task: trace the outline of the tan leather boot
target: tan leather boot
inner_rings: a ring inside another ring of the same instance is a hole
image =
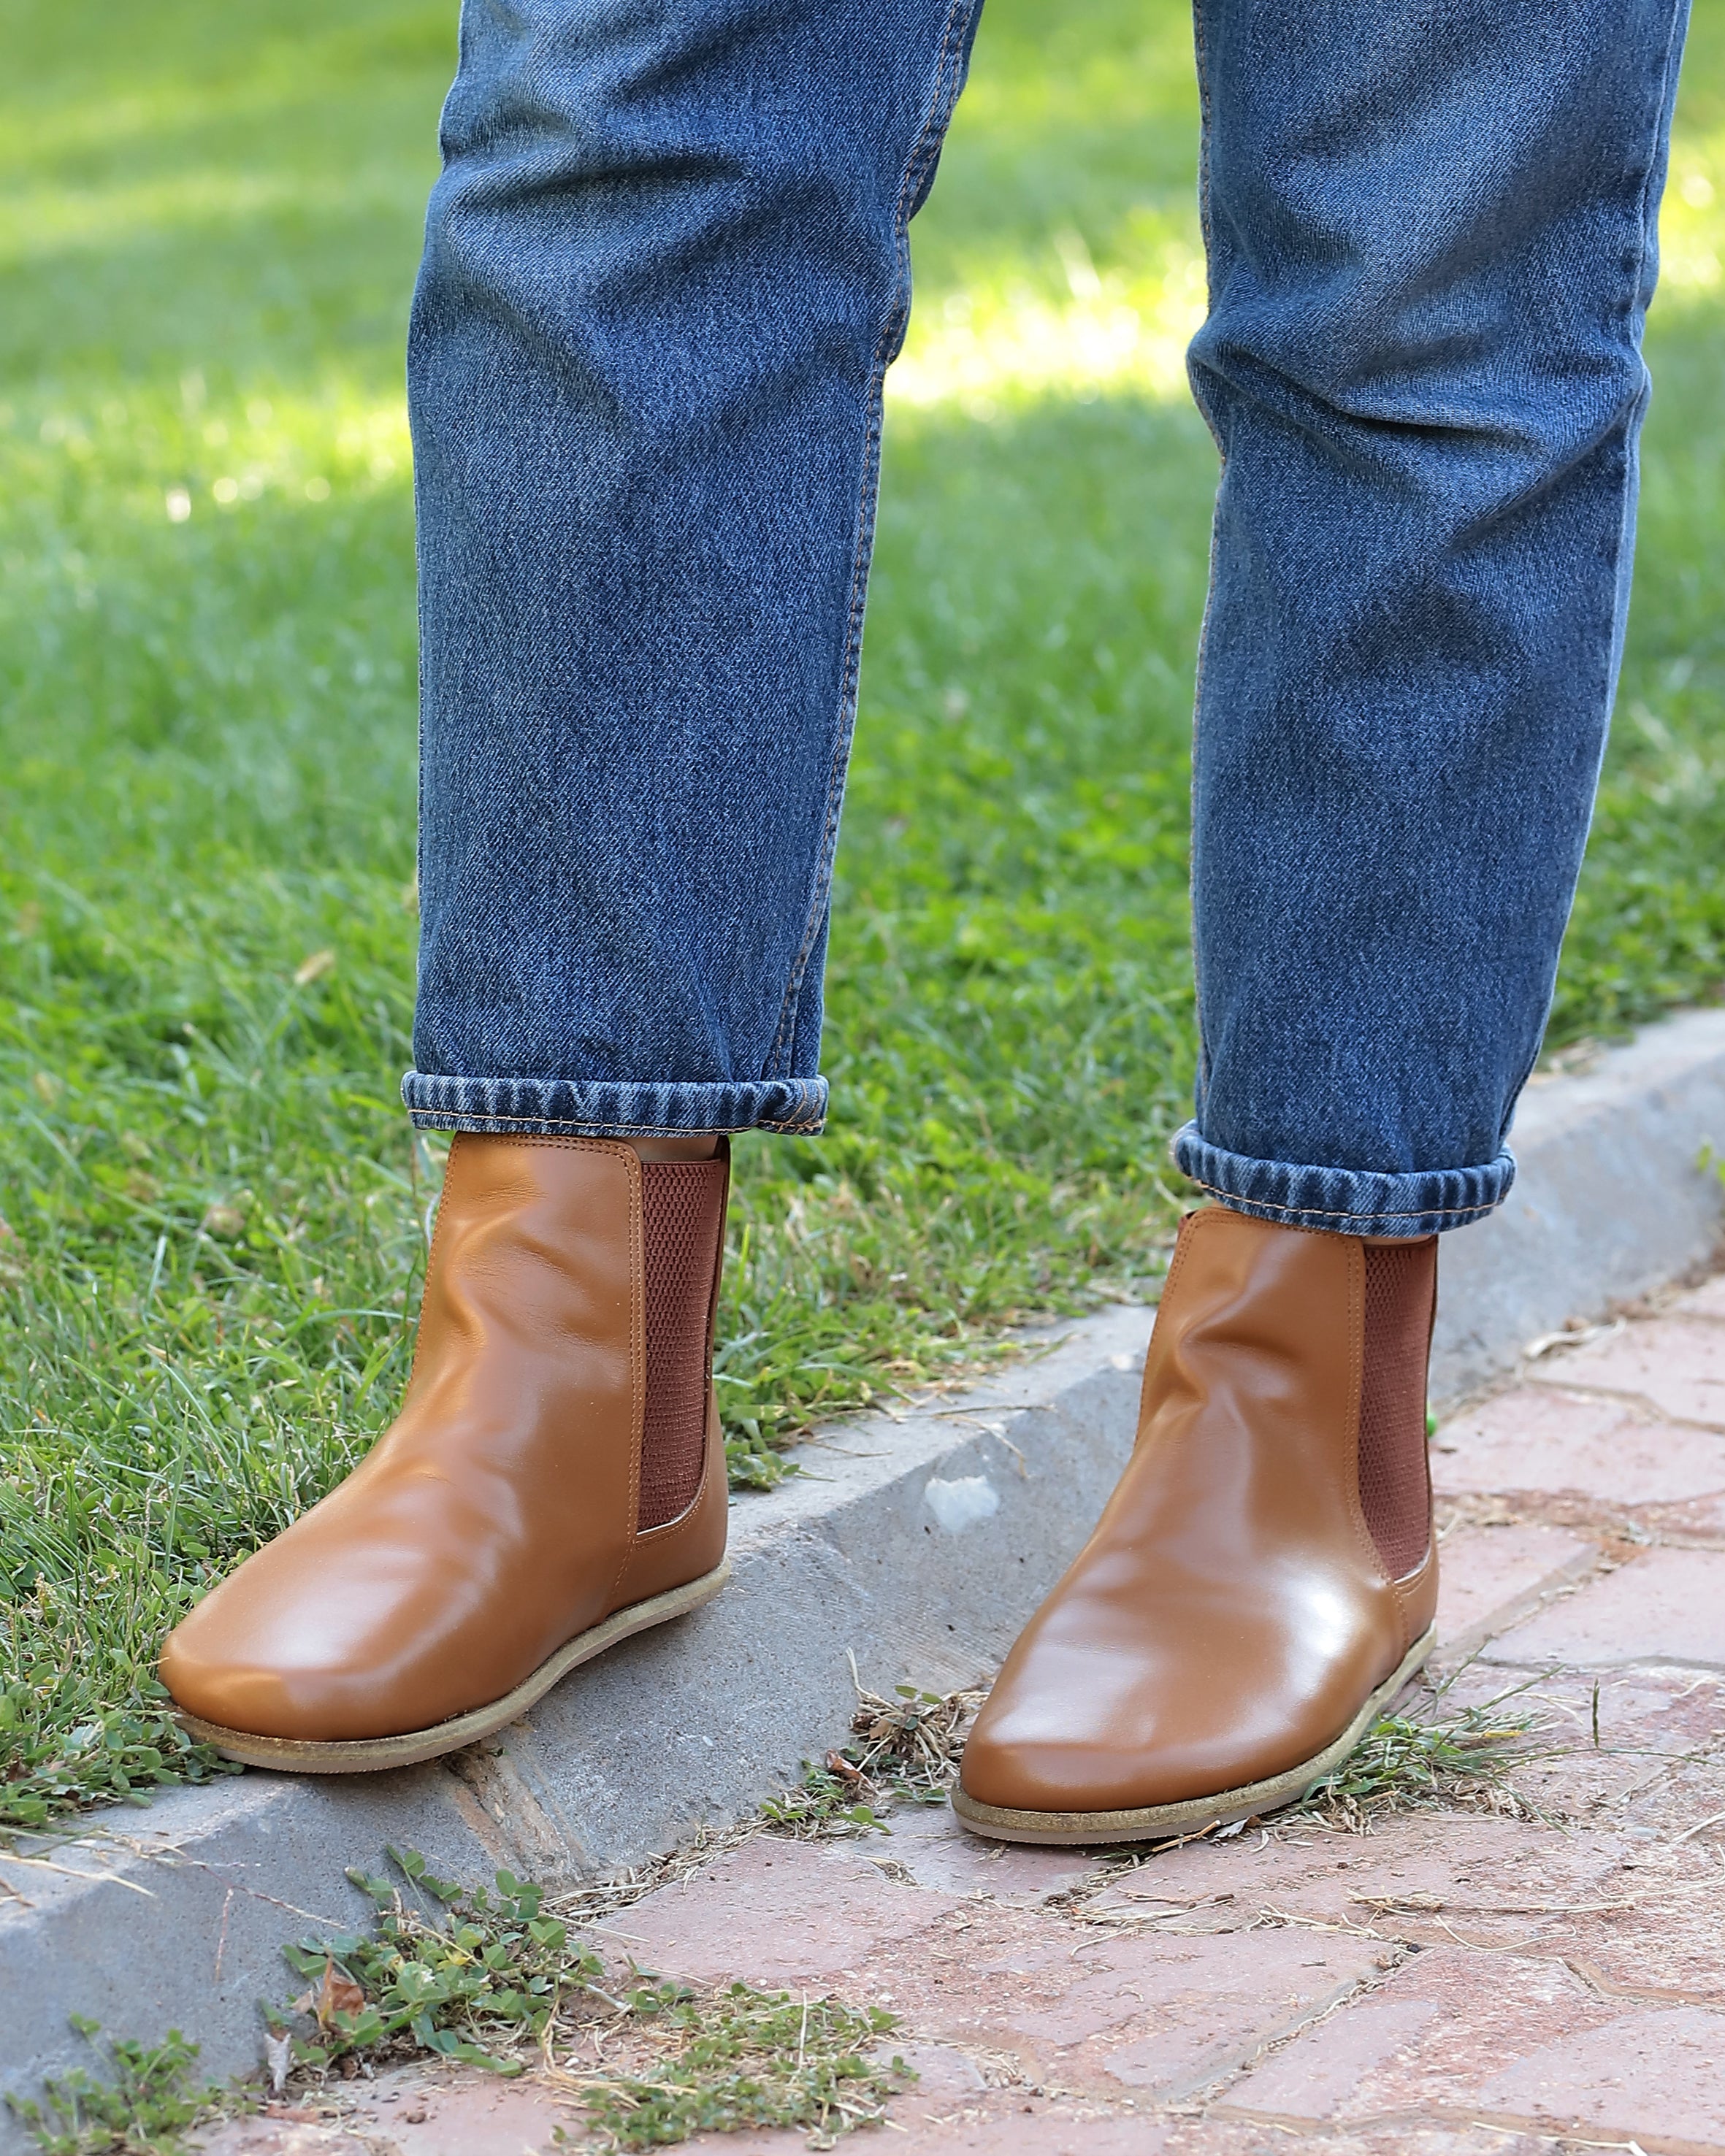
[[[160,1671],[191,1732],[237,1759],[291,1770],[345,1773],[412,1763],[473,1742],[518,1717],[569,1669],[631,1634],[699,1605],[723,1585],[728,1501],[723,1447],[710,1382],[711,1333],[723,1248],[728,1158],[643,1164],[629,1144],[579,1138],[460,1135],[452,1145],[430,1258],[415,1363],[400,1416],[348,1480],[214,1589],[167,1640]]]
[[[1214,1207],[1187,1219],[1171,1265],[1146,1367],[1138,1439],[1132,1458],[1089,1542],[1013,1647],[966,1746],[955,1810],[977,1832],[1006,1840],[1070,1844],[1147,1840],[1244,1818],[1295,1799],[1336,1767],[1432,1650],[1437,1584],[1425,1443],[1425,1381],[1435,1297],[1435,1241],[1380,1241],[1295,1230]]]

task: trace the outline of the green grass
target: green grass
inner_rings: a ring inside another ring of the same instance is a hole
[[[411,1141],[394,1099],[410,1022],[414,783],[412,542],[400,341],[453,41],[453,0],[168,0],[144,13],[88,0],[0,0],[0,1824],[209,1766],[173,1744],[147,1686],[156,1639],[193,1594],[339,1476],[388,1417],[404,1372],[440,1149]],[[829,988],[832,1135],[743,1145],[719,1377],[736,1478],[770,1480],[781,1443],[816,1416],[975,1351],[1015,1317],[1126,1291],[1153,1270],[1178,1198],[1164,1148],[1188,1098],[1192,1053],[1185,883],[1186,739],[1214,458],[1177,379],[1197,288],[1188,30],[1174,0],[995,0],[918,249],[919,313],[895,396]],[[1684,102],[1647,457],[1641,577],[1616,743],[1554,1023],[1562,1042],[1716,992],[1725,973],[1720,739],[1725,654],[1713,567],[1725,545],[1719,253],[1725,250],[1725,33],[1703,19]]]

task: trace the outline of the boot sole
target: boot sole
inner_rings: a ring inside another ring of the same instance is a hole
[[[520,1685],[494,1702],[426,1729],[377,1738],[317,1741],[274,1738],[223,1727],[181,1711],[176,1717],[189,1734],[232,1759],[250,1765],[298,1774],[345,1774],[380,1771],[420,1763],[465,1747],[497,1732],[526,1712],[567,1673],[630,1636],[698,1608],[716,1596],[729,1578],[729,1558],[712,1571],[692,1582],[619,1610],[564,1644]]]
[[[1195,1832],[1208,1826],[1232,1824],[1297,1801],[1343,1763],[1377,1717],[1428,1660],[1436,1643],[1434,1626],[1415,1644],[1390,1677],[1373,1691],[1347,1728],[1323,1751],[1298,1767],[1259,1782],[1205,1797],[1160,1805],[1108,1811],[1054,1812],[998,1807],[980,1803],[959,1788],[951,1792],[952,1809],[972,1831],[986,1837],[1012,1842],[1072,1845],[1139,1842]]]

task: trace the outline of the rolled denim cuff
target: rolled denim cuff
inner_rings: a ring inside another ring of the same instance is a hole
[[[720,1082],[604,1082],[435,1075],[413,1070],[402,1081],[402,1096],[416,1127],[476,1132],[552,1135],[574,1132],[594,1137],[629,1137],[760,1129],[793,1134],[816,1134],[823,1127],[828,1097],[825,1079]]]
[[[1177,1132],[1171,1148],[1176,1163],[1186,1176],[1233,1210],[1295,1227],[1362,1236],[1421,1238],[1480,1219],[1502,1203],[1514,1180],[1515,1161],[1507,1147],[1488,1164],[1461,1168],[1388,1173],[1286,1163],[1237,1154],[1208,1144],[1192,1122]]]

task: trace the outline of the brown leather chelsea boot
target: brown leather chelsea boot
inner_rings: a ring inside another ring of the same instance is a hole
[[[954,1809],[974,1830],[1003,1840],[1063,1844],[1108,1843],[1171,1835],[1249,1816],[1295,1799],[1335,1768],[1432,1650],[1437,1584],[1425,1438],[1425,1384],[1435,1296],[1435,1240],[1377,1240],[1292,1229],[1218,1207],[1188,1216],[1182,1230],[1153,1330],[1134,1454],[1091,1539],[1014,1646],[967,1743]]]
[[[710,1380],[712,1330],[723,1250],[729,1157],[643,1164],[630,1144],[589,1139],[461,1135],[452,1144],[428,1270],[417,1350],[401,1414],[352,1476],[209,1594],[166,1641],[160,1671],[189,1731],[234,1758],[293,1771],[338,1773],[399,1766],[439,1755],[496,1731],[525,1711],[569,1670],[631,1634],[700,1605],[723,1584],[727,1498],[723,1452]]]

